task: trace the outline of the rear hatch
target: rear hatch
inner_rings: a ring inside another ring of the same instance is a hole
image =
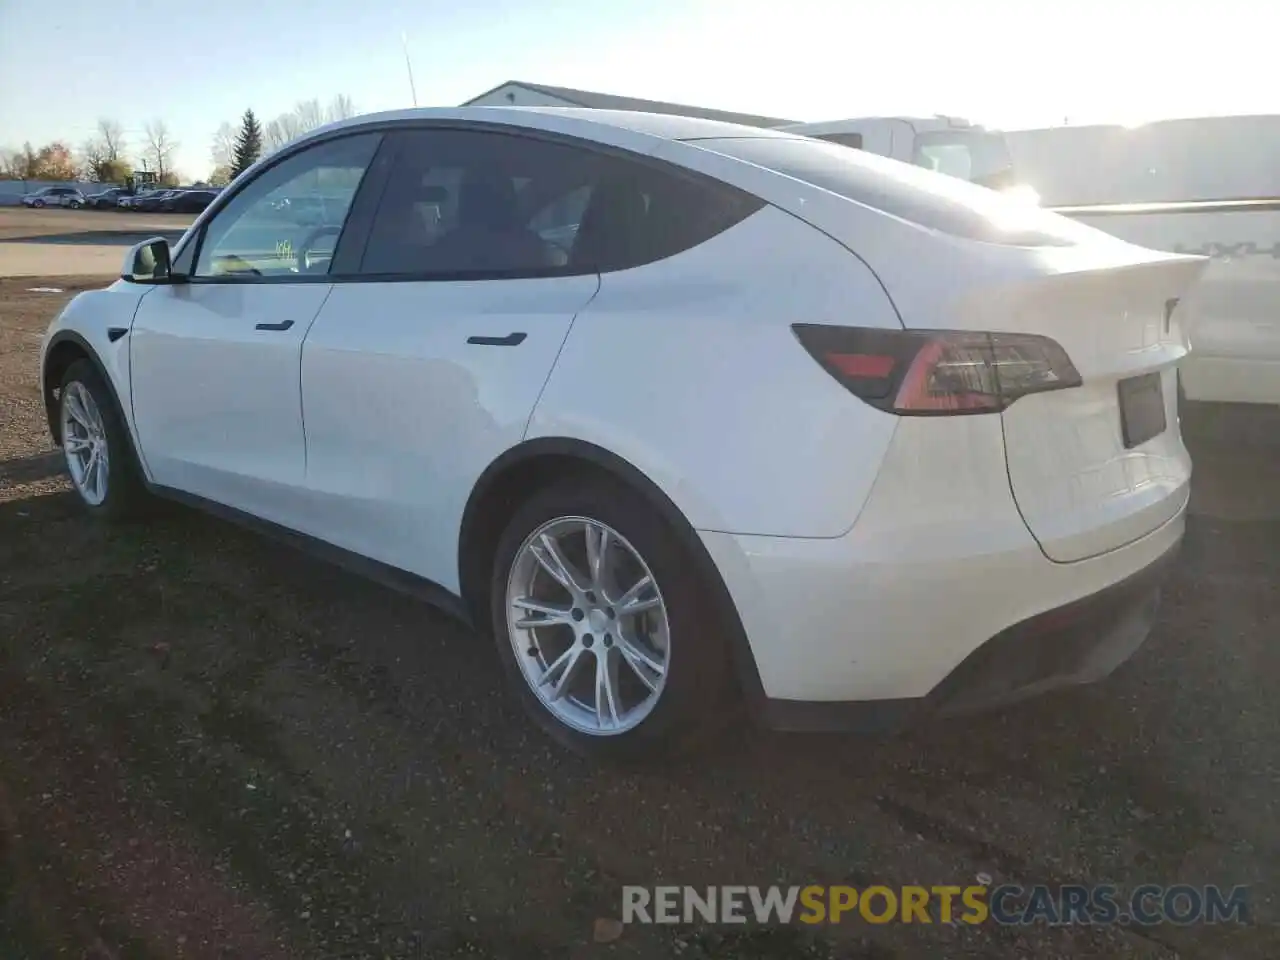
[[[1176,367],[1187,351],[1173,306],[1205,269],[1205,260],[1161,255],[1113,266],[1083,266],[1079,262],[1086,254],[1078,249],[1055,252],[1059,260],[1077,260],[1061,271],[983,287],[981,297],[960,305],[958,323],[946,323],[961,328],[1033,333],[1051,337],[1063,347],[1082,380],[1081,386],[1021,396],[1001,414],[1011,490],[1026,524],[1050,559],[1067,563],[1102,554],[1139,539],[1177,515],[1187,501],[1191,464],[1178,427]]]
[[[985,383],[994,370],[998,390],[1037,364],[1019,343],[999,345],[1002,360],[991,362],[1001,333],[1048,337],[1064,349],[1071,368],[1057,386],[1020,391],[1001,412],[1010,485],[1019,510],[1047,557],[1060,562],[1080,561],[1135,541],[1177,515],[1187,501],[1191,464],[1178,430],[1176,368],[1188,348],[1173,304],[1191,288],[1208,264],[1208,259],[1147,250],[1062,217],[951,177],[819,141],[762,136],[697,141],[704,155],[681,155],[680,161],[753,191],[842,242],[878,275],[906,330],[974,333],[981,347],[962,342],[953,356],[940,344],[933,357],[948,356],[946,378],[971,367]],[[869,378],[864,360],[884,365],[877,376],[893,376],[897,356],[869,356],[860,350],[827,352],[857,368],[832,371],[838,377]],[[912,413],[954,413],[935,404],[934,379],[911,385]],[[776,181],[707,158],[712,151],[789,177]],[[898,402],[871,398],[882,409]]]

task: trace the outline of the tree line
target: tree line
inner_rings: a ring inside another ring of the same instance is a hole
[[[98,122],[95,134],[74,151],[65,141],[54,141],[35,149],[29,141],[20,149],[0,148],[0,179],[77,180],[106,183],[122,183],[134,172],[135,166],[128,151],[123,127],[116,119],[102,118]],[[139,165],[156,172],[158,180],[167,185],[176,185],[182,178],[172,167],[172,158],[179,145],[164,121],[157,118],[144,126],[143,142],[135,155]]]
[[[174,187],[187,181],[181,172],[174,169],[174,157],[180,145],[162,118],[145,123],[141,143],[131,151],[122,125],[115,119],[100,118],[94,135],[84,141],[77,151],[64,141],[54,141],[36,148],[28,141],[20,149],[0,148],[0,179],[73,180],[106,183],[123,183],[139,168],[155,173],[158,184]],[[269,154],[302,135],[329,122],[348,118],[356,114],[351,98],[340,94],[324,106],[316,99],[298,102],[293,108],[262,124],[250,108],[241,118],[238,131],[230,122],[223,122],[214,133],[211,147],[212,173],[203,182],[222,186],[264,154]]]
[[[247,109],[240,119],[239,129],[224,121],[215,133],[210,154],[214,167],[210,182],[220,185],[228,182],[263,156],[272,153],[293,140],[323,125],[355,116],[356,112],[350,96],[338,95],[325,106],[316,99],[300,101],[290,110],[263,124],[252,109]]]

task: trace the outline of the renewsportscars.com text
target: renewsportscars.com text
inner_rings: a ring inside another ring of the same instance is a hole
[[[667,924],[690,923],[827,924],[847,922],[945,924],[949,923],[1019,925],[1042,923],[1050,925],[1248,923],[1248,887],[1232,887],[1143,884],[1126,892],[1111,884],[1089,886],[1077,885],[1003,885],[867,886],[726,886],[697,888],[687,886],[623,887],[622,923]]]

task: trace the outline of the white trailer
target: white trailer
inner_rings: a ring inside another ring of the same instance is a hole
[[[1131,128],[1116,126],[1069,126],[1002,133],[954,117],[875,117],[796,125],[785,129],[922,166],[1024,197],[1124,240],[1154,249],[1206,255],[1214,262],[1177,307],[1193,349],[1181,369],[1183,391],[1190,400],[1280,405],[1280,116],[1213,118],[1167,121]]]

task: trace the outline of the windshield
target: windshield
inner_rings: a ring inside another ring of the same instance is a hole
[[[899,219],[956,236],[993,243],[1028,246],[1059,246],[1098,241],[1098,232],[1066,218],[951,176],[939,175],[908,164],[812,138],[769,138],[720,138],[697,141],[697,146],[758,165],[803,181]]]
[[[913,163],[919,166],[995,189],[1014,185],[1012,158],[1003,134],[992,131],[961,129],[920,133],[916,135]]]

